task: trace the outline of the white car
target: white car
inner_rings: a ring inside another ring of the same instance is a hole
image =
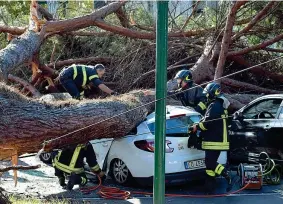
[[[97,155],[97,159],[101,167],[108,172],[108,173],[116,183],[123,184],[128,184],[134,181],[144,185],[149,185],[153,183],[154,165],[154,145],[155,113],[150,113],[144,121],[137,126],[133,131],[123,138],[113,140],[109,139],[93,140],[91,142]],[[165,180],[166,184],[173,184],[185,182],[189,180],[195,180],[203,178],[205,174],[204,151],[199,150],[187,147],[189,137],[187,133],[188,129],[188,125],[192,125],[200,120],[201,115],[192,109],[190,108],[179,106],[167,106],[166,123],[166,137]],[[224,150],[220,156],[218,162],[222,164],[226,164],[227,158],[227,154]]]

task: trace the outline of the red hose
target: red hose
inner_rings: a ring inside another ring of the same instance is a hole
[[[100,190],[96,193],[102,198],[109,199],[114,199],[125,200],[130,198],[131,194],[142,195],[153,195],[153,193],[134,191],[131,192],[122,190],[118,188],[112,187],[106,187],[101,185],[101,179],[98,175],[97,177],[99,180],[99,184],[96,186],[81,188],[80,191],[87,194],[90,193],[95,190],[99,189]],[[192,195],[186,194],[188,195],[176,194],[165,194],[166,197],[170,197],[197,198],[205,198],[222,197],[238,193],[242,191],[248,187],[249,183],[242,187],[243,188],[236,190],[238,191],[229,192],[224,194],[208,195]]]

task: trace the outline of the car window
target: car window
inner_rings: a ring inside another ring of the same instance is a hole
[[[279,119],[283,119],[283,109],[282,107],[279,115]]]
[[[282,101],[281,99],[268,99],[266,100],[260,101],[250,106],[243,111],[243,115],[245,119],[256,119],[261,112],[265,111],[270,113],[275,117]],[[266,114],[262,114],[262,118],[273,118],[269,116],[271,115],[270,114]]]
[[[176,118],[168,119],[166,121],[166,135],[176,136],[180,136],[183,134],[187,134],[188,132],[188,126],[193,124],[199,122],[201,118],[202,117],[198,115],[194,115],[192,116],[184,116]],[[155,123],[149,123],[148,126],[151,132],[154,134],[155,130]]]

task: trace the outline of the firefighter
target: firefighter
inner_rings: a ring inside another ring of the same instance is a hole
[[[176,79],[178,84],[178,90],[170,91],[167,92],[167,95],[173,98],[173,99],[181,101],[181,102],[183,106],[187,106],[194,107],[195,110],[201,114],[204,115],[206,108],[207,99],[205,95],[203,95],[203,89],[195,84],[193,81],[192,77],[192,73],[188,70],[183,69],[185,70],[181,70],[175,75],[174,79]],[[148,95],[152,95],[155,93],[151,91],[148,91],[144,93]]]
[[[202,139],[202,149],[205,150],[206,177],[206,191],[211,192],[214,190],[216,181],[215,178],[217,175],[221,175],[227,180],[228,184],[227,191],[231,190],[231,180],[230,176],[225,167],[217,162],[220,155],[221,151],[228,151],[229,147],[228,124],[228,113],[227,109],[230,104],[229,102],[221,92],[221,86],[217,83],[214,82],[207,85],[203,92],[208,99],[210,103],[208,107],[204,117],[199,123],[189,127],[189,132],[195,133],[198,129],[200,132],[200,136]]]
[[[101,170],[99,165],[97,162],[95,153],[91,143],[88,142],[87,144],[83,144],[75,145],[68,147],[62,150],[57,154],[53,160],[53,166],[55,169],[55,176],[57,176],[59,180],[59,184],[65,189],[72,190],[74,185],[78,185],[82,186],[86,185],[87,181],[86,175],[84,171],[84,158],[86,158],[86,161],[92,171],[104,181],[106,177],[105,173]],[[69,179],[67,185],[65,182],[67,176]]]
[[[74,64],[64,69],[60,72],[59,77],[59,81],[60,83],[71,96],[76,99],[82,99],[84,96],[84,90],[89,89],[90,89],[94,86],[111,95],[118,95],[118,93],[110,89],[101,81],[101,77],[104,75],[105,71],[105,67],[101,64],[96,64],[95,66],[77,65]]]

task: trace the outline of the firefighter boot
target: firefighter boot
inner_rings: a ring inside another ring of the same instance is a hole
[[[72,190],[75,184],[76,176],[75,174],[71,174],[69,177],[69,180],[66,187],[67,190]]]
[[[216,187],[216,180],[214,176],[211,176],[207,175],[205,182],[205,187],[204,189],[207,194],[212,194],[214,191]]]
[[[221,176],[223,176],[227,181],[228,185],[226,189],[227,192],[231,191],[232,187],[232,180],[227,170],[225,169],[224,169],[221,174]]]
[[[59,183],[61,187],[65,189],[66,187],[65,178],[63,177],[59,177]]]

